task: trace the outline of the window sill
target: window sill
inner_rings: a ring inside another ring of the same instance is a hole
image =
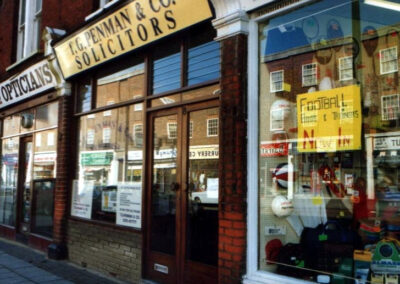
[[[140,234],[142,234],[142,229],[138,229],[124,226],[118,225],[114,223],[110,223],[105,221],[95,220],[81,218],[76,216],[71,215],[70,214],[69,219],[76,222],[80,222],[90,224],[96,226],[102,227],[106,227],[117,230],[122,231],[130,232]]]
[[[102,12],[106,10],[110,7],[114,5],[116,3],[120,1],[118,0],[114,0],[106,4],[102,7],[101,7],[92,13],[85,17],[85,20],[86,22],[89,21],[94,18],[98,15],[102,13]]]
[[[38,50],[33,51],[31,54],[23,58],[9,66],[6,69],[7,72],[12,70],[17,67],[21,65],[30,59],[37,55],[42,54],[43,54],[43,51],[38,49]]]

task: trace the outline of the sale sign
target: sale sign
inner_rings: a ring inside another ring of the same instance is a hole
[[[361,149],[361,125],[362,119],[361,106],[360,87],[355,85],[311,93],[301,94],[297,96],[297,107],[298,139],[297,148],[299,152],[327,152],[344,151]]]

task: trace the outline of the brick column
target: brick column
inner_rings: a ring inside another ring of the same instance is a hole
[[[219,148],[220,162],[219,170],[220,188],[219,223],[219,284],[226,284],[240,283],[246,268],[246,248],[247,184],[246,180],[247,170],[247,136],[246,115],[247,101],[246,97],[247,59],[247,36],[243,34],[238,34],[221,40],[221,93],[220,116],[220,144]]]
[[[67,223],[69,203],[69,198],[68,189],[70,188],[73,175],[70,170],[74,168],[71,152],[72,153],[74,137],[72,129],[72,95],[65,95],[60,97],[59,102],[58,125],[57,154],[57,176],[54,194],[54,208],[53,231],[53,242],[48,249],[48,255],[50,258],[61,259],[67,257],[66,240],[67,242]]]

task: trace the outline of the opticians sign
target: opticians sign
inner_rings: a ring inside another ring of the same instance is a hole
[[[0,83],[0,109],[34,96],[57,86],[56,79],[50,68],[49,62],[46,59],[36,64],[23,71],[10,79]]]
[[[210,18],[212,14],[207,0],[138,0],[136,1],[131,1],[127,4],[106,17],[89,25],[68,37],[55,45],[55,51],[64,76],[66,78],[140,47],[197,23]]]
[[[356,85],[350,86],[312,93],[301,94],[297,96],[298,142],[297,147],[299,152],[328,152],[354,150],[361,149],[361,109],[360,88]]]

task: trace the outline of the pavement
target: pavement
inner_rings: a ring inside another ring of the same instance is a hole
[[[98,284],[106,284],[127,283],[121,281],[115,280],[95,272],[72,264],[67,261],[57,261],[48,259],[44,253],[32,249],[23,245],[0,238],[0,284],[30,284],[34,283],[39,284],[69,284],[76,283],[89,284],[93,283]]]

